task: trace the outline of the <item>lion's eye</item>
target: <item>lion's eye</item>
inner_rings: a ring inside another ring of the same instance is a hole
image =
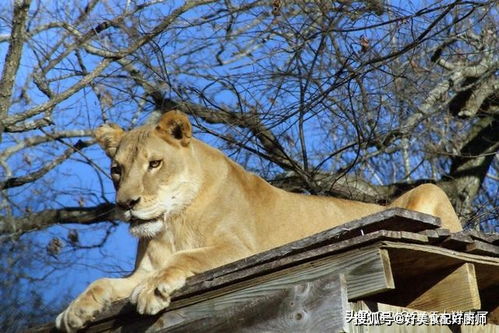
[[[149,162],[149,168],[154,169],[152,168],[157,168],[161,165],[162,161],[163,160],[154,160]]]
[[[111,174],[114,175],[120,175],[121,173],[121,168],[118,166],[115,166],[111,167]]]

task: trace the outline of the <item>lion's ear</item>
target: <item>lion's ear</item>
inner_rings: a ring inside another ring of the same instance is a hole
[[[173,143],[177,142],[184,146],[188,146],[190,142],[192,135],[192,128],[188,118],[185,114],[177,110],[166,112],[162,117],[161,117],[155,128],[159,136],[169,143]]]
[[[101,147],[110,158],[113,158],[115,154],[119,144],[125,132],[121,127],[113,123],[105,124],[97,128],[94,132],[94,136]]]

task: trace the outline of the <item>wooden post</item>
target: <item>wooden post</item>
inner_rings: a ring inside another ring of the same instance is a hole
[[[407,307],[420,310],[433,311],[463,311],[480,309],[481,305],[474,264],[469,263],[464,263],[439,281],[408,304]]]

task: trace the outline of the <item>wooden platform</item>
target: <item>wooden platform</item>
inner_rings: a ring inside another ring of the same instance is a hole
[[[390,332],[407,331],[408,326],[356,326],[348,323],[347,311],[391,311],[460,312],[480,310],[488,312],[486,326],[462,326],[462,332],[499,332],[499,236],[495,234],[488,235],[473,230],[451,234],[448,230],[440,229],[439,218],[401,209],[391,209],[343,225],[263,253],[223,266],[188,279],[186,286],[174,294],[169,308],[156,316],[139,316],[127,301],[115,304],[86,328],[86,332],[324,332]],[[450,332],[451,326],[416,326],[417,332]],[[53,332],[53,324],[48,324],[28,331],[33,332]]]

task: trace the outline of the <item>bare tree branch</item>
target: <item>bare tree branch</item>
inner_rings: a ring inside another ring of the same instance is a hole
[[[0,234],[20,234],[43,229],[55,224],[71,224],[75,223],[82,224],[92,224],[107,221],[111,221],[119,219],[119,215],[115,210],[114,204],[104,203],[97,206],[91,207],[69,207],[58,209],[51,209],[26,215],[21,218],[0,218]]]
[[[16,75],[19,67],[26,35],[25,27],[31,0],[24,0],[20,1],[14,1],[14,10],[12,22],[12,29],[9,46],[3,67],[2,74],[0,81],[0,143],[5,125],[3,120],[9,109],[10,105],[10,100],[12,95],[12,91]]]
[[[129,47],[113,54],[113,58],[104,58],[91,72],[86,75],[79,81],[63,92],[53,96],[50,100],[22,113],[9,116],[4,121],[5,126],[8,127],[44,112],[52,110],[56,105],[70,97],[83,88],[89,85],[90,82],[95,79],[115,60],[126,57],[150,41],[165,29],[182,14],[192,8],[201,5],[213,2],[213,0],[201,0],[197,1],[190,1],[175,10],[160,23],[149,32],[136,41]],[[93,33],[98,32],[107,27],[110,22],[106,22]]]
[[[0,190],[21,186],[26,184],[31,183],[39,179],[67,159],[74,153],[83,149],[95,143],[95,140],[90,140],[85,142],[83,141],[78,141],[76,144],[69,148],[62,154],[43,166],[37,170],[27,175],[19,177],[11,177],[3,181],[0,181]]]

